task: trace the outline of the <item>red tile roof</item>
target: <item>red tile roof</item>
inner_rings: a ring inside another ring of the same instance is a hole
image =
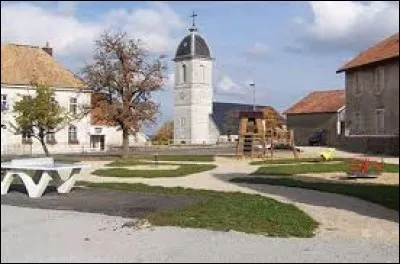
[[[345,105],[345,90],[329,90],[327,91],[316,91],[309,94],[304,98],[299,101],[283,113],[285,114],[294,114],[317,113],[323,113],[336,112]]]
[[[339,69],[337,73],[344,71],[361,66],[385,60],[387,59],[399,57],[399,33],[397,33],[382,41],[366,50],[362,52]]]

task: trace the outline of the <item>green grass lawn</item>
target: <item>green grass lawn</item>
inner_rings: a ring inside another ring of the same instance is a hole
[[[179,177],[210,170],[215,169],[217,165],[209,164],[168,164],[171,165],[176,165],[180,167],[178,169],[170,170],[137,170],[133,169],[131,170],[123,168],[119,168],[101,169],[95,171],[92,173],[99,176],[108,177],[141,177],[145,178],[168,177]],[[121,166],[125,166],[133,165],[135,164],[130,163],[127,165],[127,163],[123,163],[126,165],[118,165]]]
[[[158,158],[158,160],[163,161],[190,161],[209,162],[213,162],[215,159],[213,155],[159,155]],[[154,156],[149,156],[146,159],[154,160]]]
[[[270,159],[259,161],[254,161],[249,164],[253,165],[257,165],[272,164],[292,164],[304,162],[316,163],[321,162],[340,161],[344,161],[349,159],[343,158],[336,158],[328,161],[324,161],[319,158],[300,158],[298,159]]]
[[[151,186],[140,184],[124,184],[110,183],[104,184],[84,183],[80,182],[79,184],[92,187],[123,190],[141,192],[171,195],[195,196],[201,198],[201,202],[192,204],[183,208],[154,213],[146,217],[152,225],[165,226],[175,226],[195,228],[204,228],[213,230],[226,231],[232,230],[249,233],[259,234],[267,236],[292,237],[312,237],[318,225],[318,223],[302,211],[293,205],[281,203],[272,199],[258,195],[254,195],[239,193],[230,193],[202,190],[198,190],[179,188],[170,188]]]
[[[358,184],[333,183],[320,181],[318,182],[302,181],[300,177],[296,178],[292,177],[263,178],[259,177],[240,177],[231,179],[232,182],[240,183],[263,184],[276,185],[301,188],[341,194],[351,196],[357,197],[370,202],[379,204],[388,208],[399,211],[399,185]]]
[[[287,166],[267,166],[261,167],[253,174],[270,175],[292,175],[308,173],[314,173],[337,172],[345,172],[348,170],[349,164],[348,162],[342,162],[338,163],[324,164],[319,163],[311,164],[302,164]],[[384,171],[388,172],[399,173],[399,165],[393,164],[384,164]]]
[[[132,165],[144,164],[140,160],[153,161],[155,160],[155,155],[144,155],[128,155],[124,157],[120,155],[87,155],[88,156],[82,155],[55,155],[55,160],[78,162],[84,160],[112,160],[116,162],[123,163],[129,163]],[[186,154],[179,155],[175,155],[159,154],[157,157],[159,161],[186,161],[207,162],[211,162],[215,161],[214,155],[184,155]]]
[[[135,156],[130,156],[122,158],[119,158],[115,160],[111,163],[106,166],[126,166],[141,165],[145,164],[154,163],[155,161],[155,156],[147,155],[137,155]],[[157,158],[158,161],[193,161],[206,162],[210,162],[214,161],[214,156],[210,155],[159,155]]]

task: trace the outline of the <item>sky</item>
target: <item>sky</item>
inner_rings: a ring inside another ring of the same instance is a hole
[[[336,89],[344,89],[344,74],[336,74],[336,70],[353,57],[370,46],[399,31],[399,1],[326,1],[322,2],[306,1],[265,2],[253,1],[215,1],[211,2],[193,1],[152,2],[136,1],[58,1],[15,2],[1,1],[1,43],[7,42],[43,46],[48,42],[53,49],[53,54],[58,61],[74,72],[79,73],[83,66],[92,59],[94,41],[104,30],[117,29],[127,32],[130,37],[144,41],[149,52],[156,55],[162,54],[167,56],[168,68],[166,80],[162,90],[154,94],[154,98],[160,105],[161,112],[156,125],[145,129],[148,134],[160,127],[164,121],[172,119],[173,99],[173,58],[178,44],[187,33],[191,22],[190,14],[197,12],[196,23],[200,33],[208,41],[214,61],[213,67],[213,81],[214,101],[244,103],[252,104],[253,99],[249,84],[254,81],[256,92],[256,104],[261,105],[269,105],[282,112],[312,91]]]

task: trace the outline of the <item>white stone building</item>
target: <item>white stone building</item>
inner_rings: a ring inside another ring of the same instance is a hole
[[[212,60],[209,47],[206,41],[198,32],[197,28],[194,26],[189,29],[190,33],[184,37],[178,46],[174,60],[175,64],[174,108],[174,144],[213,144],[218,141],[219,133],[217,128],[211,117],[212,111],[213,94],[212,81]]]
[[[52,56],[53,50],[47,46],[43,48],[32,46],[13,44],[1,44],[1,125],[1,155],[19,155],[42,154],[43,150],[38,140],[25,135],[14,135],[9,122],[14,122],[13,107],[16,101],[21,99],[19,95],[35,95],[35,89],[30,84],[34,78],[50,85],[54,90],[55,100],[63,107],[69,111],[78,111],[83,106],[89,107],[91,103],[91,92],[85,88],[84,83],[76,76],[57,62]],[[122,133],[113,126],[108,126],[96,124],[92,124],[91,113],[83,118],[73,122],[60,131],[47,136],[46,140],[50,153],[59,153],[104,151],[113,146],[120,146],[122,142]],[[146,137],[139,132],[137,137],[132,137],[131,144],[142,144],[146,143]]]

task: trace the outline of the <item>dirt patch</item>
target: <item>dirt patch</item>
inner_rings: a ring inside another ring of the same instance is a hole
[[[111,190],[75,188],[69,194],[60,194],[53,188],[48,188],[42,197],[33,199],[28,197],[23,186],[17,184],[12,186],[9,193],[1,196],[1,204],[25,207],[46,209],[63,210],[67,210],[92,213],[99,213],[107,215],[134,218],[141,218],[153,213],[160,211],[184,207],[190,204],[200,202],[200,198],[181,196],[174,196],[126,191]]]

